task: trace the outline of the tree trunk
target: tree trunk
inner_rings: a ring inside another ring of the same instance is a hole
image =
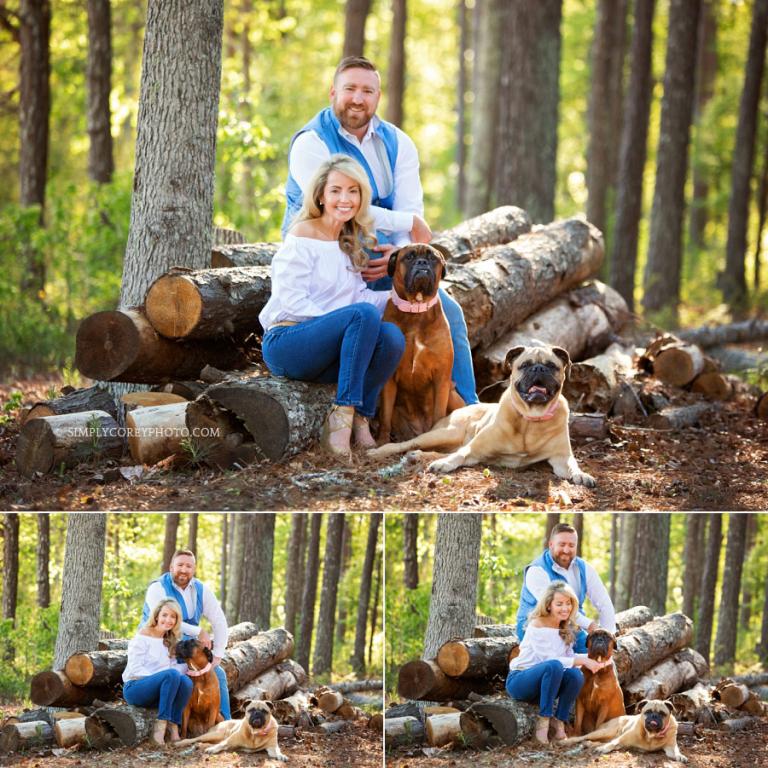
[[[560,523],[560,513],[548,512],[546,515],[542,543],[542,548],[547,550],[551,532],[556,525]]]
[[[197,554],[198,530],[199,520],[198,513],[194,512],[189,513],[188,527],[187,548]]]
[[[326,534],[326,543],[323,564],[323,573],[316,639],[313,658],[312,673],[316,676],[332,673],[333,642],[338,586],[342,549],[342,542],[345,517],[343,513],[336,513],[329,516]]]
[[[509,624],[486,624],[484,625],[478,625],[473,628],[473,638],[505,638],[516,634],[516,626]]]
[[[11,621],[11,626],[15,627],[18,593],[19,553],[19,541],[20,521],[18,513],[5,513],[3,524],[3,574],[2,619]],[[4,652],[5,662],[12,662],[15,655],[13,644],[9,642]]]
[[[441,513],[438,517],[432,583],[432,595],[424,643],[423,659],[433,658],[444,641],[454,637],[469,637],[475,622],[478,568],[482,521],[482,514]]]
[[[407,589],[417,589],[419,582],[418,543],[418,536],[419,518],[418,513],[409,513],[404,515],[403,522],[404,554],[404,584]]]
[[[231,565],[227,607],[225,612],[230,622],[239,621],[240,599],[242,588],[242,569],[245,541],[244,543],[247,519],[243,514],[236,514],[231,524],[232,534],[232,541],[230,549],[230,559]]]
[[[516,634],[511,636],[491,638],[468,638],[461,640],[449,640],[440,647],[436,659],[439,667],[444,673],[454,678],[491,678],[495,676],[505,677],[508,670],[508,660],[510,652],[519,645]]]
[[[242,589],[240,599],[239,619],[246,621],[252,621],[260,631],[269,629],[272,603],[272,592],[275,513],[247,513],[242,569]]]
[[[634,293],[640,220],[642,215],[643,183],[647,152],[647,141],[652,88],[652,67],[653,21],[655,0],[637,0],[634,4],[634,19],[631,44],[631,58],[630,75],[623,108],[623,120],[619,154],[619,166],[617,178],[616,215],[613,240],[610,252],[610,283],[626,300],[630,310],[634,311]]]
[[[637,539],[635,549],[635,564],[632,591],[632,605],[644,603],[658,616],[666,613],[667,579],[669,552],[670,516],[665,514],[646,514],[639,517],[637,528]]]
[[[120,306],[124,308],[141,304],[151,283],[175,265],[201,270],[209,262],[212,226],[216,137],[221,75],[221,49],[223,18],[223,0],[199,0],[191,4],[180,0],[149,0],[144,40],[133,190],[129,231],[124,261]]]
[[[496,194],[498,202],[518,205],[528,212],[534,222],[550,222],[554,217],[560,65],[562,0],[540,0],[535,4],[514,0],[505,5],[503,24],[505,41],[501,54],[501,81],[497,97],[499,102]]]
[[[714,652],[714,662],[716,666],[732,665],[735,661],[738,624],[739,598],[743,565],[745,557],[746,533],[749,515],[742,513],[731,513],[728,517],[728,533],[721,591],[720,606]]]
[[[296,725],[303,714],[307,713],[310,707],[310,702],[309,697],[305,691],[299,690],[290,696],[282,698],[273,702],[274,706],[273,711],[275,716],[280,723],[285,723]]]
[[[739,625],[743,630],[748,631],[752,614],[752,608],[753,586],[757,586],[757,580],[752,578],[742,578],[742,589],[739,616]],[[758,519],[756,513],[748,513],[746,526],[744,564],[749,561],[753,549],[756,543],[758,524]]]
[[[42,513],[37,515],[37,530],[38,534],[36,550],[37,605],[42,608],[47,608],[50,604],[49,562],[50,554],[50,513]]]
[[[106,412],[116,419],[117,411],[115,400],[109,392],[103,388],[96,386],[75,390],[58,398],[42,402],[35,402],[26,416],[25,422],[31,419],[47,416],[62,415],[92,410],[98,410]]]
[[[713,406],[708,403],[698,403],[689,406],[673,407],[665,408],[661,411],[650,415],[647,422],[650,427],[655,429],[666,430],[682,429],[699,423],[701,417],[712,410]]]
[[[706,517],[700,513],[688,513],[686,517],[686,530],[683,557],[684,565],[683,588],[683,601],[682,612],[694,621],[694,627],[698,626],[696,615],[701,582],[701,577],[703,566],[702,549],[700,549],[702,527],[706,525]]]
[[[454,713],[438,714],[427,718],[426,723],[426,732],[427,742],[434,747],[439,747],[448,745],[453,743],[462,744],[462,734],[460,722],[461,712]]]
[[[345,34],[342,58],[364,55],[365,35],[365,24],[370,10],[371,0],[347,0],[345,14]]]
[[[764,594],[762,606],[762,618],[760,635],[760,639],[757,648],[758,657],[764,667],[768,665],[768,569],[766,569],[766,573],[764,581]]]
[[[102,513],[72,513],[67,520],[66,548],[62,579],[62,597],[58,631],[54,654],[53,666],[55,670],[63,669],[67,658],[78,650],[91,650],[97,647],[100,621],[101,597],[104,570],[106,515]]]
[[[654,199],[650,222],[650,235],[644,281],[643,307],[648,312],[669,308],[676,314],[679,301],[682,258],[682,238],[685,203],[684,196],[688,165],[688,147],[693,105],[698,19],[702,0],[670,0],[668,41],[655,181]]]
[[[368,535],[360,583],[354,646],[352,658],[352,666],[357,675],[362,675],[365,671],[365,644],[367,623],[370,601],[374,562],[379,538],[379,532],[382,519],[382,514],[374,513],[369,516]]]
[[[345,576],[349,568],[349,565],[352,554],[352,544],[351,539],[352,535],[350,517],[345,517],[342,539],[340,571],[338,581],[340,591],[337,600],[337,611],[335,631],[336,642],[340,645],[344,643],[347,628],[348,608],[349,599],[343,587]]]
[[[286,571],[285,608],[285,628],[297,637],[296,622],[301,600],[306,552],[307,514],[293,514],[291,522],[291,533],[289,539]]]
[[[762,253],[762,244],[763,232],[768,214],[768,142],[765,142],[763,158],[763,163],[757,195],[758,218],[756,226],[755,242],[753,287],[755,294],[759,293],[761,287],[762,265],[761,259]]]
[[[293,637],[283,628],[277,628],[262,632],[227,649],[222,660],[221,665],[226,675],[228,686],[231,691],[237,691],[271,667],[291,657],[294,649]]]
[[[657,353],[653,362],[653,376],[666,384],[678,387],[682,387],[691,383],[705,368],[705,361],[702,351],[695,345],[682,343],[667,346]]]
[[[459,29],[458,68],[456,95],[456,154],[457,176],[457,189],[456,204],[459,211],[464,210],[466,190],[466,152],[467,146],[466,131],[467,125],[466,110],[468,85],[467,70],[467,58],[469,34],[469,13],[466,0],[457,0],[457,25]]]
[[[619,538],[619,559],[617,583],[617,597],[615,606],[618,611],[622,611],[631,607],[632,589],[632,581],[634,569],[635,553],[635,547],[638,519],[638,513],[623,513],[621,519],[621,524]]]
[[[382,588],[382,553],[378,552],[376,556],[374,568],[375,578],[373,598],[371,606],[370,619],[370,627],[368,649],[368,667],[372,664],[374,640],[376,635],[376,630],[380,609],[380,596]]]
[[[687,648],[667,658],[624,687],[625,705],[635,705],[643,700],[659,699],[663,700],[669,698],[673,694],[691,687],[696,684],[699,678],[709,675],[709,667],[706,661],[697,651]]]
[[[389,718],[384,720],[384,738],[385,748],[400,746],[409,746],[421,743],[424,739],[425,735],[424,726],[417,717],[408,716],[400,718]]]
[[[221,535],[222,539],[221,548],[221,564],[219,590],[220,601],[222,606],[226,606],[227,602],[228,573],[229,561],[229,514],[225,513],[221,517]],[[294,634],[290,627],[287,630]]]
[[[303,583],[303,589],[301,603],[300,630],[296,659],[300,665],[306,669],[309,665],[310,653],[314,622],[314,614],[318,580],[320,532],[323,518],[321,514],[315,513],[311,517],[306,566]]]
[[[89,142],[88,172],[91,179],[99,183],[110,183],[114,169],[110,104],[112,57],[110,0],[88,0],[88,59],[87,63],[88,105],[87,115]]]
[[[708,526],[709,532],[704,562],[699,600],[699,613],[696,637],[695,648],[708,662],[710,657],[711,639],[714,614],[715,592],[718,574],[722,536],[722,513],[709,514]]]
[[[387,93],[387,103],[386,120],[402,128],[404,113],[403,109],[405,86],[406,56],[405,44],[407,13],[406,0],[392,0],[392,26],[390,36],[389,65]],[[370,8],[370,0],[367,1]]]
[[[161,567],[161,574],[169,571],[171,562],[173,555],[177,548],[177,543],[178,529],[180,521],[180,513],[167,513],[165,517],[165,530],[163,552]]]

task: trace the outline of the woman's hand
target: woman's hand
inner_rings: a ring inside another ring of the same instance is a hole
[[[581,666],[585,667],[593,673],[595,673],[601,670],[613,662],[609,659],[602,662],[599,662],[591,658],[587,657],[581,660]]]
[[[389,259],[392,253],[397,248],[392,244],[386,243],[374,246],[372,250],[380,254],[379,258],[371,258],[366,269],[362,270],[361,275],[365,282],[373,282],[387,275],[387,270]]]

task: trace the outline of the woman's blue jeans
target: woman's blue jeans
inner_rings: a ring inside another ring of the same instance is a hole
[[[359,413],[369,418],[374,416],[381,389],[397,368],[405,348],[405,339],[399,328],[391,323],[382,323],[378,309],[373,304],[357,303],[305,321],[293,326],[274,326],[264,335],[262,349],[264,360],[273,374],[293,379],[323,383],[337,383],[336,404],[344,406],[354,406]]]
[[[562,721],[568,721],[571,709],[584,683],[584,678],[580,669],[574,667],[565,669],[559,660],[549,660],[535,665],[529,669],[509,671],[506,682],[506,690],[511,698],[532,703],[539,703],[541,717],[552,717],[554,701],[559,699],[555,716]]]
[[[123,686],[123,697],[128,704],[144,707],[158,707],[157,719],[171,722],[181,725],[183,711],[192,694],[193,684],[192,680],[186,675],[173,667],[136,680],[127,681]]]

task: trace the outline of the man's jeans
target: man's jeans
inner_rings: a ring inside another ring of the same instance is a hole
[[[552,717],[554,700],[559,699],[555,717],[564,722],[568,721],[571,709],[584,683],[584,678],[580,669],[573,667],[565,669],[559,660],[548,660],[535,665],[529,669],[509,671],[506,682],[506,690],[511,698],[532,703],[539,703],[541,717]]]
[[[144,707],[158,707],[157,719],[172,722],[181,726],[183,711],[192,693],[193,682],[187,675],[174,668],[170,668],[136,680],[127,681],[123,686],[123,697],[128,704]]]
[[[273,374],[293,379],[323,383],[337,383],[336,404],[344,406],[354,406],[362,416],[374,417],[381,388],[396,370],[405,348],[405,339],[399,328],[391,323],[381,323],[379,310],[373,304],[357,303],[305,321],[293,326],[274,326],[264,335],[262,349],[264,360]]]
[[[220,705],[220,711],[224,720],[231,720],[231,712],[228,688],[225,673],[221,666],[219,665],[213,668],[219,684],[221,704]]]

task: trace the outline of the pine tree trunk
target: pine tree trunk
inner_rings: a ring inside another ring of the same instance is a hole
[[[619,540],[619,559],[615,607],[617,611],[622,611],[631,607],[632,587],[632,580],[634,567],[635,547],[638,518],[638,513],[622,513]]]
[[[365,24],[370,10],[371,0],[347,0],[345,14],[345,34],[342,58],[350,56],[363,56],[365,41]]]
[[[370,626],[368,650],[368,666],[370,667],[372,663],[374,639],[376,634],[376,629],[380,610],[380,597],[382,586],[382,553],[378,552],[375,559],[374,571],[375,575],[374,590],[370,616]]]
[[[193,512],[189,514],[188,529],[188,539],[187,548],[196,554],[197,554],[198,529],[199,521],[198,513]]]
[[[101,597],[104,569],[106,522],[106,513],[73,513],[68,517],[65,556],[62,580],[62,601],[53,664],[53,670],[63,669],[67,658],[76,651],[97,649],[101,609]]]
[[[632,604],[647,604],[656,616],[666,614],[667,578],[669,553],[670,519],[669,514],[646,514],[639,517],[637,528],[635,552],[635,564],[632,591]]]
[[[466,99],[468,86],[467,67],[467,56],[469,33],[469,13],[466,0],[457,0],[457,24],[459,29],[458,64],[458,70],[456,96],[457,105],[456,136],[457,191],[456,204],[459,211],[463,211],[465,206],[466,186],[466,156],[467,152],[466,129],[467,122],[466,113]]]
[[[403,102],[404,104],[406,55],[405,44],[407,13],[406,0],[392,0],[392,26],[390,36],[389,67],[387,93],[387,103],[386,120],[402,128],[404,115]]]
[[[741,629],[748,632],[752,613],[753,579],[742,577],[742,590],[739,617],[739,624]],[[747,513],[748,520],[746,526],[746,539],[744,559],[744,563],[748,562],[752,551],[756,541],[758,525],[758,519],[755,513]]]
[[[177,548],[177,543],[178,529],[180,521],[180,513],[167,513],[165,517],[165,530],[162,562],[161,567],[161,574],[169,571],[170,566],[173,555]]]
[[[37,584],[37,605],[42,608],[47,608],[50,604],[50,591],[49,568],[50,546],[50,513],[41,513],[37,515],[37,525],[38,537],[36,550],[37,560],[36,576]]]
[[[630,310],[634,310],[634,292],[640,219],[642,215],[643,183],[647,151],[647,141],[652,90],[652,72],[651,61],[653,38],[653,21],[655,0],[636,0],[631,45],[631,63],[630,76],[623,108],[623,121],[619,155],[619,166],[617,178],[616,217],[612,246],[610,250],[610,283],[626,300]]]
[[[229,557],[228,542],[229,544],[229,514],[224,513],[221,518],[221,535],[222,539],[221,546],[221,563],[219,589],[220,601],[223,607],[227,605],[227,597]],[[288,629],[294,634],[290,628]]]
[[[260,513],[245,513],[246,517],[242,569],[242,588],[240,599],[239,620],[244,621],[253,621],[260,631],[269,629],[271,612],[275,517],[274,513],[264,512]]]
[[[700,547],[702,527],[706,524],[706,517],[699,513],[689,513],[686,517],[686,531],[683,557],[684,565],[683,588],[683,613],[694,621],[694,627],[696,627],[696,611],[701,581],[701,576],[703,561]]]
[[[230,548],[230,561],[231,565],[226,614],[230,622],[239,622],[239,615],[242,586],[242,578],[246,529],[247,525],[247,518],[241,514],[236,514],[231,524],[232,536],[232,542]]]
[[[223,0],[149,0],[144,41],[131,216],[125,255],[120,307],[140,306],[152,281],[175,265],[201,270],[209,262],[212,225],[216,135],[221,73],[221,49],[223,18]]]
[[[110,103],[112,62],[111,19],[110,0],[88,0],[88,59],[87,63],[88,105],[87,117],[89,140],[89,151],[88,170],[90,178],[99,183],[110,183],[114,169]]]
[[[326,534],[326,543],[323,564],[323,573],[316,639],[311,673],[316,676],[332,672],[334,624],[335,619],[343,534],[345,517],[344,513],[334,513],[329,516]]]
[[[676,313],[680,295],[682,256],[682,239],[685,202],[684,196],[688,165],[688,147],[693,105],[698,19],[702,0],[670,0],[668,41],[654,192],[647,262],[644,277],[643,307],[647,312],[670,308]]]
[[[365,644],[368,613],[370,602],[374,563],[378,542],[378,535],[383,515],[379,513],[370,514],[367,542],[360,583],[354,646],[352,658],[352,667],[359,676],[365,673]]]
[[[432,583],[432,595],[424,643],[423,659],[434,658],[441,644],[453,637],[470,637],[475,623],[478,569],[482,522],[482,514],[443,513],[438,516]]]
[[[560,523],[560,513],[556,513],[548,512],[546,515],[542,543],[542,548],[546,549],[548,546],[550,535],[553,528]]]
[[[340,591],[337,600],[336,635],[336,641],[340,645],[343,643],[346,635],[348,611],[348,597],[342,588],[344,581],[345,575],[349,569],[349,565],[352,554],[352,535],[350,517],[345,517],[342,539],[342,549],[341,564],[338,581]]]
[[[314,614],[318,580],[320,535],[323,516],[315,512],[311,517],[306,566],[305,570],[301,603],[300,632],[296,655],[297,662],[307,670],[309,666],[310,653],[314,624]]]
[[[306,547],[307,521],[307,514],[293,514],[291,525],[291,533],[289,538],[286,574],[285,607],[285,626],[288,631],[296,636],[296,622],[300,605],[303,583]]]
[[[763,666],[768,665],[768,568],[764,580],[764,594],[762,606],[762,617],[760,638],[758,646],[758,656]]]
[[[699,601],[699,614],[695,648],[708,662],[710,657],[711,639],[714,615],[715,590],[717,581],[722,539],[722,513],[715,513],[708,516],[709,533],[704,561]]]
[[[732,665],[735,659],[738,624],[739,597],[743,564],[745,555],[746,533],[749,516],[743,513],[731,513],[728,517],[728,529],[725,564],[723,574],[718,622],[714,652],[714,661],[716,666]]]
[[[19,539],[20,521],[18,513],[5,513],[3,524],[3,575],[2,618],[6,620],[10,619],[12,626],[15,626],[18,592],[19,554]],[[7,649],[6,659],[11,661],[15,650],[9,645]]]
[[[419,581],[418,544],[418,537],[419,517],[418,513],[405,513],[403,520],[404,558],[404,582],[406,589],[417,589]]]

